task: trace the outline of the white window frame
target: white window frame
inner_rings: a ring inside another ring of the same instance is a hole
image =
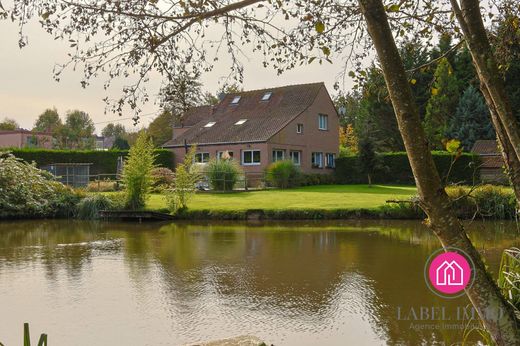
[[[311,164],[312,168],[323,168],[323,152],[312,152],[311,157]],[[316,158],[319,157],[319,163],[317,164],[315,164]]]
[[[290,151],[290,158],[293,163],[298,166],[302,165],[301,164],[301,158],[302,152],[300,151]],[[297,154],[297,156],[298,160],[295,160],[295,154]]]
[[[296,133],[298,134],[302,134],[304,129],[304,124],[300,123],[298,123],[297,126]]]
[[[242,150],[241,155],[241,164],[245,166],[261,165],[261,150],[255,149],[251,149],[249,150]],[[250,163],[246,163],[245,160],[245,154],[247,153],[251,153],[251,161]],[[258,162],[254,162],[254,152],[259,152],[260,156],[260,160]]]
[[[319,114],[318,119],[318,126],[319,130],[323,130],[324,131],[328,130],[328,115],[324,114]]]
[[[217,151],[217,160],[221,160],[221,158],[223,154],[223,153],[227,151],[229,154],[231,158],[232,161],[233,159],[233,155],[234,157],[233,151],[226,150],[224,151]]]
[[[205,163],[209,162],[210,158],[210,153],[208,152],[196,152],[194,158],[194,163]],[[202,161],[197,161],[197,156],[200,156],[200,160]],[[205,162],[204,157],[207,157],[207,159]]]
[[[334,153],[326,153],[325,156],[325,164],[326,168],[335,168],[336,154]],[[332,164],[330,164],[329,158],[332,157]]]
[[[272,152],[272,162],[281,161],[283,161],[285,158],[285,150],[281,149],[273,149]],[[275,151],[277,153],[282,153],[282,158],[280,159],[278,159],[278,155],[275,155]]]

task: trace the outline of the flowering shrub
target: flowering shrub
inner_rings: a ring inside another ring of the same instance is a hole
[[[17,217],[43,217],[72,216],[76,205],[81,197],[70,188],[54,180],[53,176],[47,172],[36,168],[34,164],[29,164],[15,157],[11,154],[7,152],[0,152],[0,218]]]

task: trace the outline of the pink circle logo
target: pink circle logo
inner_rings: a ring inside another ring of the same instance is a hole
[[[463,252],[448,251],[432,255],[429,260],[425,272],[429,286],[439,295],[452,297],[458,296],[464,292],[461,292],[470,284],[473,274],[472,267]],[[457,249],[449,249],[453,250]]]

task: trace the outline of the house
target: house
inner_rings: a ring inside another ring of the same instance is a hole
[[[197,107],[186,113],[174,126],[172,139],[162,146],[174,151],[176,164],[182,162],[185,154],[190,146],[197,145],[196,162],[204,163],[214,158],[218,159],[223,155],[228,155],[239,162],[246,173],[262,173],[270,163],[280,160],[292,160],[305,173],[321,173],[325,174],[333,172],[339,147],[339,117],[324,83],[313,83],[226,94],[217,105]]]
[[[51,133],[43,132],[35,132],[23,129],[17,129],[15,130],[0,131],[0,148],[40,148],[51,149],[53,146],[53,138]]]
[[[115,136],[107,136],[109,137],[95,135],[94,137],[95,143],[95,149],[98,150],[107,150],[111,149],[113,145],[115,140]]]
[[[474,145],[471,151],[479,155],[481,160],[480,171],[480,178],[482,182],[495,183],[508,183],[508,179],[504,171],[505,170],[503,158],[499,151],[496,140],[477,140]]]

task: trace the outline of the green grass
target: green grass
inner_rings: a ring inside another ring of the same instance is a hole
[[[366,185],[322,185],[320,186],[312,186],[283,190],[268,190],[245,192],[223,193],[197,193],[188,204],[189,210],[224,210],[241,211],[251,209],[262,209],[266,210],[287,209],[323,209],[327,210],[340,209],[374,209],[384,205],[386,200],[393,199],[405,199],[416,194],[416,188],[411,186],[374,185],[370,188]],[[156,210],[166,208],[165,196],[154,194],[148,200],[146,205],[147,209]]]

